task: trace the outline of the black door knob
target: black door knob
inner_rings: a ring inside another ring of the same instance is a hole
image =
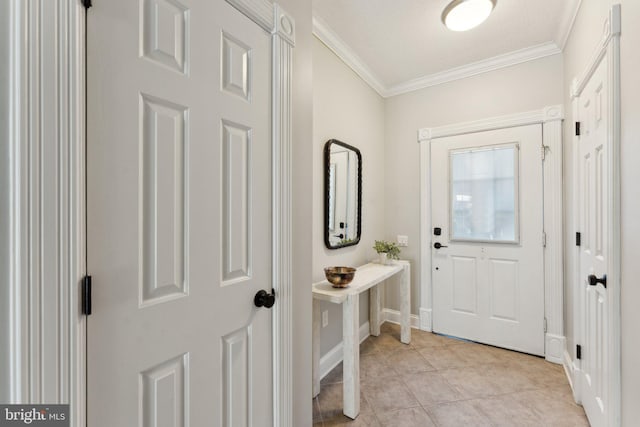
[[[264,289],[257,292],[254,298],[254,303],[256,307],[260,307],[271,308],[275,303],[275,292],[272,288],[271,294],[267,293]]]
[[[599,283],[603,285],[604,288],[607,288],[607,278],[604,274],[602,278],[598,278],[594,275],[589,275],[588,278],[589,285],[594,286],[595,286]]]
[[[449,247],[441,244],[442,243],[437,242],[434,243],[434,248],[437,249],[444,248]]]

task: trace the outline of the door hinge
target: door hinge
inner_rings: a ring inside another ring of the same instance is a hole
[[[576,232],[575,239],[575,243],[577,247],[581,246],[581,234],[580,232]]]
[[[90,9],[88,8],[92,7],[92,0],[81,0],[82,5],[86,8],[84,9]]]
[[[575,134],[576,136],[580,136],[581,134],[581,123],[579,122],[575,122]]]
[[[81,286],[82,314],[87,315],[91,315],[92,308],[91,291],[91,276],[87,275],[82,278]]]
[[[546,247],[547,243],[547,237],[546,232],[543,231],[542,236],[542,243],[543,247]]]
[[[582,353],[581,350],[581,345],[577,344],[579,345],[576,345],[576,359],[581,360]]]
[[[546,154],[547,146],[543,145],[541,147],[541,159],[544,161],[546,157]]]
[[[543,321],[543,327],[544,333],[547,333],[547,318],[544,318]]]

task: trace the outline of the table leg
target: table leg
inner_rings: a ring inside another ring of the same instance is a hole
[[[410,296],[411,292],[410,285],[410,267],[408,263],[406,263],[401,274],[400,295],[401,305],[400,309],[401,323],[401,342],[407,344],[411,343],[410,311],[411,307],[411,300]]]
[[[370,334],[373,336],[380,336],[380,284],[378,284],[369,289],[369,300]]]
[[[316,299],[313,299],[313,311],[312,309],[313,321],[312,346],[312,369],[313,387],[312,394],[314,398],[320,393],[320,374],[319,370],[320,354],[320,336],[321,310],[320,301]]]
[[[360,386],[359,363],[359,297],[357,293],[356,295],[349,295],[343,305],[343,408],[343,413],[350,418],[355,419],[359,413],[360,405]]]

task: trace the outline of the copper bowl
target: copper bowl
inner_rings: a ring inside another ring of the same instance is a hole
[[[324,269],[325,275],[328,281],[336,288],[346,288],[353,279],[356,271],[356,269],[351,267],[344,267],[341,266],[337,267],[328,267]]]

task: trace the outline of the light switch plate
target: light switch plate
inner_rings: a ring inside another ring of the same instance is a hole
[[[398,246],[403,247],[408,247],[408,236],[404,235],[399,235],[398,234],[397,239]]]

